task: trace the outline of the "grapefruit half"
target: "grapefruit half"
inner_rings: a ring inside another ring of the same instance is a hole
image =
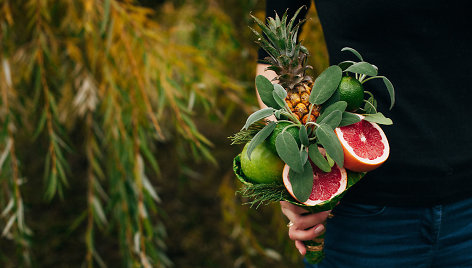
[[[346,189],[347,185],[347,173],[345,169],[341,168],[336,165],[333,166],[330,172],[324,172],[309,160],[312,166],[313,170],[313,186],[312,191],[308,199],[304,202],[302,202],[295,197],[291,184],[289,177],[289,173],[290,167],[287,165],[284,166],[283,175],[283,181],[286,188],[289,193],[298,201],[308,206],[312,206],[317,205],[331,199],[337,195],[342,193]]]
[[[375,169],[387,160],[390,150],[388,141],[386,136],[380,127],[375,123],[363,120],[359,122],[343,127],[339,127],[335,129],[336,134],[343,148],[344,158],[344,167],[347,169],[358,172],[367,172]]]

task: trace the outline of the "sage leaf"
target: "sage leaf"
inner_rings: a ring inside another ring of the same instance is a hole
[[[385,125],[392,125],[393,123],[393,121],[389,118],[385,117],[382,113],[379,112],[375,114],[369,114],[365,115],[364,120],[371,122],[372,122]]]
[[[306,128],[303,124],[300,128],[299,133],[300,140],[303,145],[307,147],[309,146],[309,142],[308,135]]]
[[[278,119],[282,118],[281,117],[282,110],[277,110],[275,113],[276,118]]]
[[[250,161],[251,159],[251,155],[253,150],[259,145],[272,133],[276,126],[276,122],[269,122],[266,126],[259,131],[251,140],[248,146],[247,151],[247,155],[249,159]]]
[[[313,187],[314,180],[313,171],[310,161],[307,161],[300,172],[296,172],[294,169],[290,168],[289,171],[289,178],[292,188],[294,194],[297,200],[301,202],[305,202],[309,197],[312,191]]]
[[[331,171],[331,167],[328,162],[319,150],[317,145],[313,144],[309,146],[308,151],[309,156],[313,163],[324,172],[329,172]]]
[[[361,121],[361,119],[358,115],[348,112],[343,112],[342,117],[342,119],[339,125],[339,127],[347,126]]]
[[[310,103],[319,105],[323,103],[329,99],[333,94],[336,90],[341,80],[342,76],[342,71],[340,67],[335,65],[329,67],[319,75],[317,79],[315,80],[313,88],[309,98]]]
[[[365,62],[360,62],[352,65],[345,70],[346,71],[354,73],[363,74],[371,76],[376,76],[377,74],[377,70],[374,66],[369,63]]]
[[[390,96],[391,105],[390,105],[389,109],[391,110],[393,108],[395,101],[395,94],[393,85],[386,77],[382,77],[383,81],[387,88],[388,92]]]
[[[271,108],[267,107],[269,108],[264,108],[255,112],[249,116],[244,126],[243,125],[243,129],[247,129],[249,126],[258,121],[274,114],[276,110],[273,108]]]
[[[345,48],[341,49],[341,51],[348,51],[354,54],[359,60],[363,61],[363,59],[360,53],[354,49],[349,47],[343,47]]]
[[[377,101],[371,96],[366,102],[364,106],[364,109],[367,114],[373,114],[377,113]]]
[[[344,61],[338,64],[338,66],[344,71],[349,67],[355,63],[354,61]]]
[[[315,132],[319,142],[324,148],[331,158],[336,162],[339,167],[343,167],[344,159],[343,150],[339,140],[333,130],[329,125],[323,123],[318,126]]]
[[[319,117],[317,118],[317,122],[321,122],[325,117],[334,111],[338,110],[336,111],[344,112],[347,106],[347,102],[343,101],[339,101],[330,105],[326,108],[323,111]]]
[[[330,154],[326,154],[326,158],[328,163],[330,167],[333,167],[335,163],[333,159],[328,155]]]
[[[305,150],[300,150],[300,155],[302,162],[302,163],[304,166],[307,161],[308,159],[308,152]]]
[[[285,97],[287,96],[287,92],[286,91],[283,87],[278,84],[274,84],[274,89],[272,93],[273,95],[273,97],[277,104],[281,107],[285,107]]]
[[[333,129],[334,129],[339,126],[340,123],[342,119],[342,112],[338,110],[334,110],[328,115],[319,122],[322,124],[324,124],[323,123],[328,125]]]
[[[276,144],[276,150],[280,158],[292,169],[297,172],[303,172],[303,166],[301,156],[299,152],[299,148],[297,143],[294,137],[290,133],[286,132],[281,132],[276,138],[275,146]]]
[[[256,86],[256,88],[263,103],[269,107],[271,107],[277,109],[281,108],[275,100],[273,96],[273,92],[274,88],[273,84],[264,76],[262,75],[258,75],[255,80]]]

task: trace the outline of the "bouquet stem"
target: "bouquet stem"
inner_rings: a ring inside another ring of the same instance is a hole
[[[303,241],[306,247],[306,253],[305,257],[307,261],[311,264],[316,264],[320,262],[324,257],[324,233],[312,240],[307,241]]]

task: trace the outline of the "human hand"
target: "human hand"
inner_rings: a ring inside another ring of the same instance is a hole
[[[322,234],[325,230],[324,223],[328,217],[331,211],[325,211],[317,213],[312,213],[300,207],[285,201],[280,201],[281,208],[282,212],[289,220],[293,224],[290,224],[288,233],[291,240],[294,240],[296,248],[299,250],[300,254],[305,255],[306,253],[306,247],[302,241],[312,240]]]

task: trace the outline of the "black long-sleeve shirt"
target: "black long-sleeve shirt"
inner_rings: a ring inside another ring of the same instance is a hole
[[[438,1],[422,0],[399,1],[383,0],[314,0],[325,37],[331,64],[336,64],[347,59],[357,60],[347,52],[341,52],[342,48],[348,46],[356,49],[362,54],[365,60],[379,67],[379,74],[388,77],[396,88],[396,106],[389,112],[389,96],[381,80],[375,79],[366,83],[364,88],[374,93],[379,103],[380,111],[393,120],[394,125],[382,127],[388,136],[391,149],[390,156],[386,163],[376,170],[371,172],[350,190],[345,198],[354,202],[396,205],[425,205],[442,204],[472,196],[472,67],[472,24],[465,0]],[[297,0],[267,0],[267,15],[283,14],[287,8],[293,12],[303,5],[309,6],[311,1]]]

